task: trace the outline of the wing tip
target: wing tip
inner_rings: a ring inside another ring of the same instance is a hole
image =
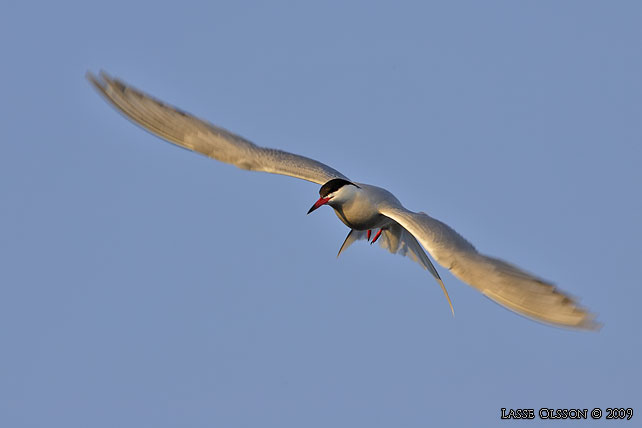
[[[113,103],[112,98],[108,94],[108,90],[113,90],[117,86],[119,82],[111,77],[110,75],[103,70],[98,71],[98,75],[89,70],[85,73],[85,77],[89,82],[97,91],[111,102]]]
[[[100,91],[104,91],[104,82],[100,80],[99,76],[95,75],[94,73],[89,70],[85,72],[85,77],[90,83],[95,88]]]
[[[569,326],[564,327],[569,327],[575,329],[587,331],[599,332],[605,324],[596,320],[597,315],[584,311],[584,316],[580,322],[575,325]]]
[[[448,302],[453,318],[455,317],[454,309],[453,305],[446,288],[443,282],[440,277],[436,278],[439,283],[444,294]]]

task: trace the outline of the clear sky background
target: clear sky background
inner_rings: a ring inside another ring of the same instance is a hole
[[[642,346],[640,306],[642,299],[642,7],[640,2],[549,1],[393,2],[89,2],[28,2],[4,0],[0,8],[0,425],[4,427],[348,427],[505,426],[499,408],[554,408],[633,407],[637,413],[625,426],[635,426],[642,417]],[[409,209],[425,211],[455,228],[483,252],[503,258],[552,281],[594,310],[605,325],[599,333],[567,331],[539,324],[509,312],[439,268],[455,305],[454,319],[436,282],[413,262],[359,242],[338,259],[334,257],[348,230],[327,207],[307,217],[305,213],[318,196],[316,185],[287,177],[247,172],[171,146],[132,125],[105,103],[84,79],[85,71],[103,69],[162,99],[264,145],[303,154],[329,164],[355,180],[388,187]]]

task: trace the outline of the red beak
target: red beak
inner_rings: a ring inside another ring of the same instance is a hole
[[[315,203],[309,210],[307,213],[308,214],[309,214],[321,206],[328,203],[331,198],[327,197],[327,198],[320,197]]]

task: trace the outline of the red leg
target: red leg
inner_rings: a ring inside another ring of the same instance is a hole
[[[371,244],[375,243],[380,236],[382,232],[383,229],[380,229],[375,235],[371,243]]]
[[[367,230],[367,241],[370,241],[371,234],[371,230]]]

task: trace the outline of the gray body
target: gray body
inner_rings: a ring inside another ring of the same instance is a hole
[[[328,203],[334,210],[338,218],[347,226],[352,229],[359,231],[364,231],[386,227],[392,223],[391,219],[381,214],[376,208],[380,201],[389,201],[393,203],[401,205],[399,201],[388,191],[379,187],[362,183],[356,183],[360,188],[351,189],[350,196],[340,200],[332,200]]]

